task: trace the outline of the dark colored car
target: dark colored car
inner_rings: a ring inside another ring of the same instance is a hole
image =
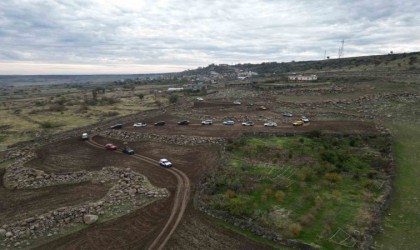
[[[133,155],[134,154],[134,150],[130,148],[126,147],[122,152],[129,155]]]
[[[178,122],[178,125],[189,125],[190,122],[186,120]]]
[[[121,124],[116,124],[110,127],[112,129],[119,129],[123,128],[123,125]]]
[[[165,122],[163,121],[159,121],[155,123],[154,122],[154,126],[164,126],[165,124]]]

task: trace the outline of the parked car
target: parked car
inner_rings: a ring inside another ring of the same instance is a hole
[[[301,118],[301,122],[302,121],[305,123],[309,123],[309,119],[305,116],[302,116]]]
[[[132,125],[135,127],[144,127],[148,124],[143,123],[139,122],[141,123],[136,123]]]
[[[204,99],[200,97],[197,97],[196,100],[199,101],[204,101]]]
[[[121,124],[116,124],[110,127],[112,129],[119,129],[123,128],[123,125]]]
[[[277,125],[277,123],[273,122],[266,122],[268,123],[264,123],[264,127],[276,127]]]
[[[222,123],[225,125],[233,125],[236,123],[232,120],[227,120]]]
[[[282,114],[284,115],[282,116],[287,117],[293,117],[293,114],[291,113],[286,112]]]
[[[233,104],[236,105],[241,105],[241,102],[239,101],[234,101]]]
[[[159,161],[159,165],[166,167],[171,167],[172,165],[172,164],[169,160],[165,159],[160,159]]]
[[[250,121],[245,121],[247,122],[243,122],[242,125],[243,126],[254,126],[254,122]]]
[[[267,110],[267,107],[263,106],[259,106],[258,109],[259,110],[263,111]]]
[[[189,125],[190,122],[186,120],[182,121],[181,121],[176,124],[180,125]]]
[[[154,122],[154,126],[164,126],[165,124],[165,122],[163,121],[159,121],[155,123]]]
[[[84,132],[86,133],[82,133],[82,137],[81,135],[82,140],[88,140],[89,138],[88,133]]]
[[[305,123],[301,120],[300,120],[293,122],[293,126],[301,126]]]
[[[126,147],[122,152],[129,155],[133,155],[135,153],[134,150],[128,147]]]
[[[109,143],[105,145],[105,148],[109,150],[116,150],[117,148],[117,146],[113,144]]]
[[[212,120],[204,120],[200,123],[203,125],[212,125]]]

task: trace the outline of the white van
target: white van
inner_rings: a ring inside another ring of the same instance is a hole
[[[82,140],[88,140],[89,138],[88,133],[82,133],[82,137],[81,135]]]

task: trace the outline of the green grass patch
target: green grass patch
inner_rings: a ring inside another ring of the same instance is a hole
[[[378,185],[389,177],[387,173],[389,164],[386,153],[390,145],[389,138],[378,136],[365,137],[359,136],[339,136],[327,135],[321,136],[314,134],[310,136],[249,138],[242,138],[228,145],[230,156],[229,164],[216,174],[211,185],[211,194],[207,198],[212,208],[225,211],[238,218],[249,218],[269,230],[273,230],[286,237],[294,238],[332,250],[338,246],[328,240],[340,227],[349,232],[359,231],[363,232],[367,229],[372,218],[371,209],[383,192]]]
[[[395,137],[395,148],[397,168],[397,174],[394,181],[395,189],[389,210],[384,218],[382,227],[384,231],[376,236],[374,240],[374,245],[379,249],[416,249],[420,244],[420,222],[419,217],[420,197],[419,193],[420,187],[418,179],[420,172],[419,164],[420,160],[419,152],[420,146],[420,132],[418,129],[418,124],[408,123],[392,123],[388,124]]]

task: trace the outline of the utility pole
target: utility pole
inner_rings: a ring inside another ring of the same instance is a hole
[[[339,47],[338,54],[338,58],[339,58],[343,57],[344,53],[344,40],[341,41],[341,46]]]
[[[326,49],[324,52],[324,58],[323,58],[325,61],[326,57]]]

